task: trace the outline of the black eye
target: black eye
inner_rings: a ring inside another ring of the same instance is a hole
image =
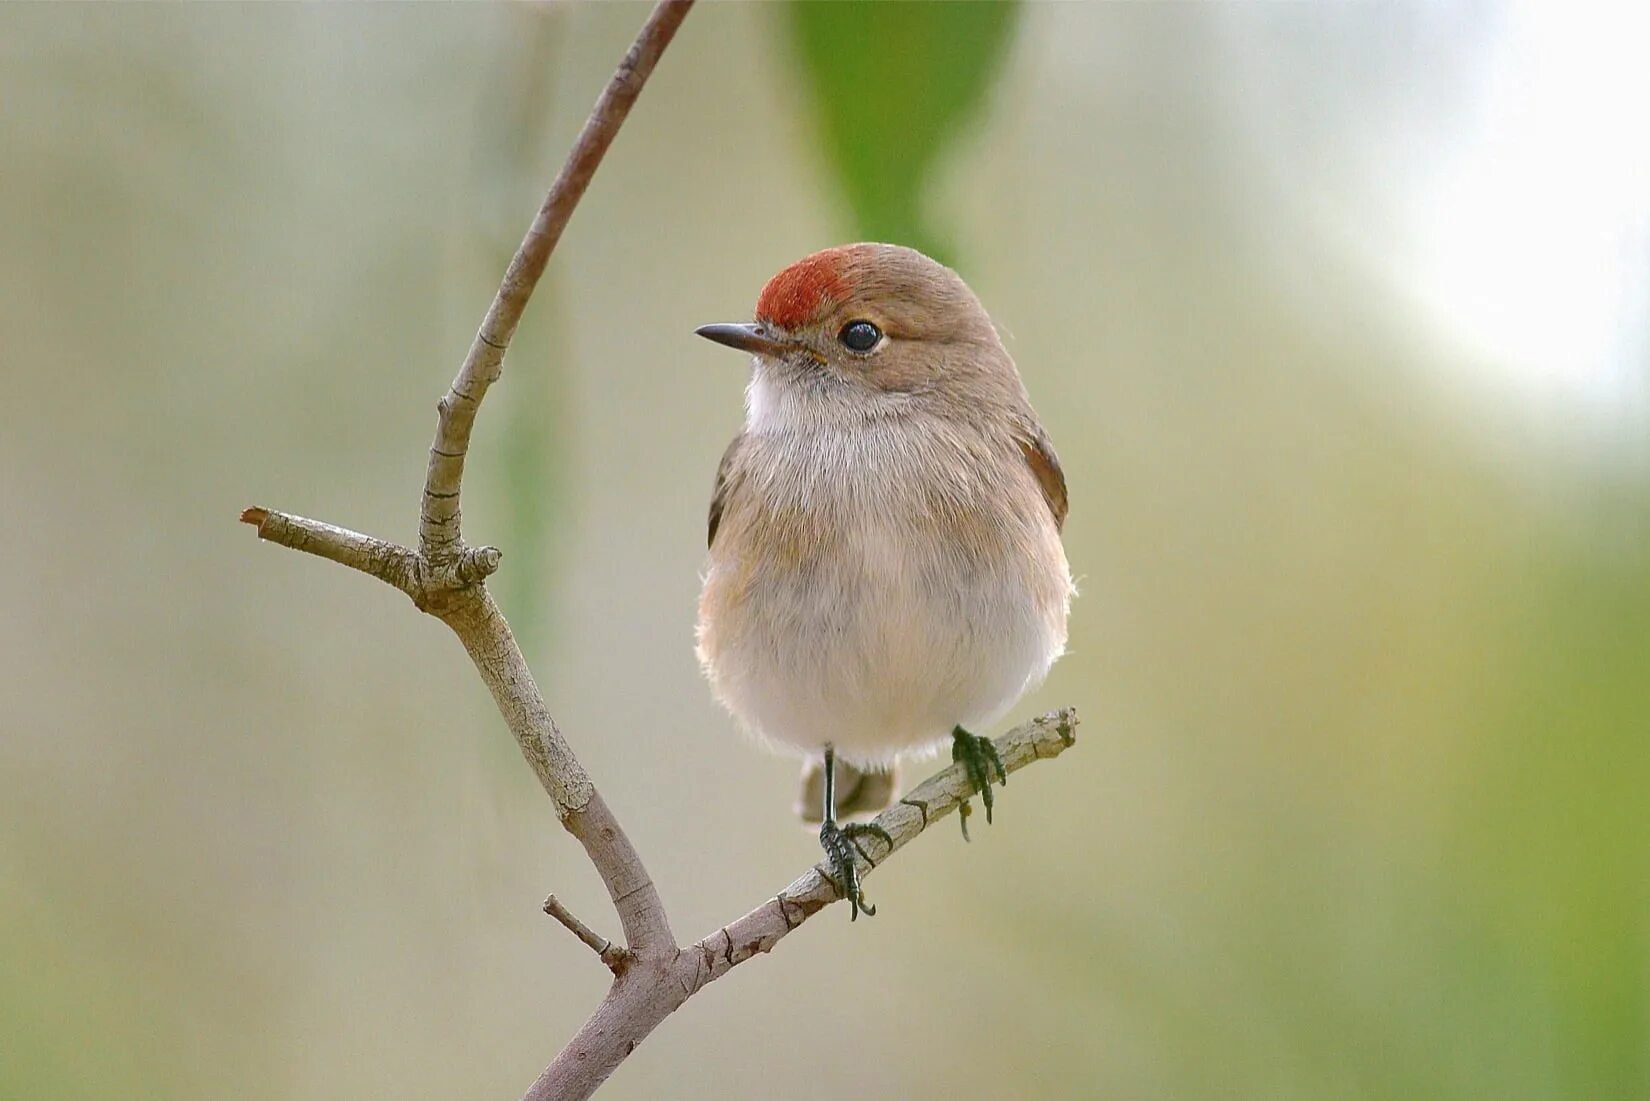
[[[874,348],[882,338],[882,333],[875,324],[864,320],[854,320],[845,325],[839,334],[839,341],[849,350],[862,353],[867,352]]]

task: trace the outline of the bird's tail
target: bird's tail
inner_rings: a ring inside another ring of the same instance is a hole
[[[891,764],[886,770],[861,768],[839,760],[835,763],[837,808],[839,819],[868,818],[891,804],[896,794],[898,782],[897,767]],[[822,820],[824,773],[822,759],[813,758],[804,763],[796,812],[804,823],[817,826]]]

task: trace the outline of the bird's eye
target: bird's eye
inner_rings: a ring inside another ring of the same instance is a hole
[[[880,329],[870,321],[862,320],[856,320],[848,322],[839,333],[839,342],[851,351],[860,353],[869,352],[878,344],[882,337]]]

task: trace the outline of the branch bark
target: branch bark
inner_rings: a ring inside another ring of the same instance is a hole
[[[577,938],[597,953],[599,959],[617,975],[632,957],[629,951],[602,937],[573,914],[555,895],[550,894],[543,905],[544,912],[558,921]]]
[[[559,1101],[588,1098],[655,1027],[701,989],[743,963],[770,950],[805,921],[841,897],[821,861],[761,905],[687,947],[663,956],[640,957],[617,974],[616,980],[591,1017],[524,1096],[524,1101]],[[974,792],[963,764],[954,764],[930,778],[873,820],[892,837],[891,848],[876,840],[856,845],[855,861],[862,879],[937,821],[957,810]],[[1070,708],[1045,714],[1010,731],[995,742],[1006,772],[1013,772],[1038,760],[1055,757],[1075,743],[1076,711]]]
[[[566,829],[578,839],[607,889],[624,932],[623,948],[600,937],[551,896],[544,908],[598,954],[616,978],[590,1018],[527,1092],[528,1101],[587,1099],[654,1027],[700,989],[744,961],[770,949],[808,918],[841,896],[820,864],[750,912],[685,948],[677,945],[665,908],[640,856],[558,729],[507,622],[484,585],[502,559],[497,547],[468,547],[462,536],[460,502],[464,466],[476,414],[489,387],[500,378],[504,356],[525,307],[572,212],[665,48],[694,0],[664,0],[657,4],[606,87],[511,262],[461,367],[438,407],[438,421],[426,471],[416,549],[304,517],[253,506],[240,519],[256,527],[261,539],[330,560],[375,577],[405,593],[417,608],[440,619],[458,636]],[[954,764],[922,784],[875,820],[893,840],[856,853],[862,876],[967,799],[971,790],[964,768]],[[1006,771],[1057,755],[1074,742],[1077,715],[1070,709],[1039,717],[996,741]]]

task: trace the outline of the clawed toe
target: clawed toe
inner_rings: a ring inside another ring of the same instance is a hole
[[[855,838],[869,836],[880,839],[890,852],[894,843],[886,830],[874,824],[858,824],[838,825],[835,789],[835,750],[828,744],[823,753],[823,790],[822,823],[819,835],[821,845],[831,866],[831,877],[840,895],[851,903],[851,921],[856,919],[862,911],[868,916],[875,916],[877,909],[866,901],[854,857],[856,852],[870,864],[872,859],[856,843]]]
[[[876,916],[876,908],[865,899],[854,855],[854,837],[869,835],[877,837],[891,846],[893,842],[887,832],[878,826],[853,824],[843,827],[828,821],[820,828],[820,841],[832,867],[834,881],[838,891],[851,905],[851,920],[856,920],[862,911],[868,916]]]
[[[865,837],[872,837],[880,840],[889,852],[893,847],[893,840],[890,834],[883,828],[873,823],[850,823],[839,827],[842,833],[869,862],[871,858],[857,843],[856,838]]]
[[[981,795],[988,824],[993,821],[994,796],[992,789],[992,771],[996,773],[999,782],[1006,787],[1007,777],[998,749],[990,739],[972,734],[958,725],[953,731],[953,761],[963,763],[973,789]],[[967,823],[973,809],[966,799],[959,808],[959,819],[965,841],[969,839]]]

